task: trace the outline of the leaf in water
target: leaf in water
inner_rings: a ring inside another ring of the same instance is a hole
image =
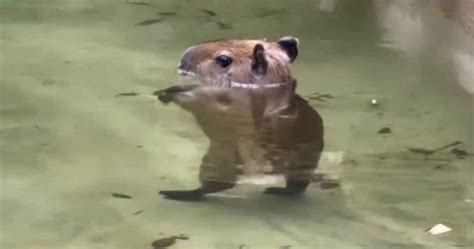
[[[140,94],[136,92],[126,92],[124,93],[119,93],[115,95],[116,97],[127,96],[136,96]]]
[[[428,155],[434,153],[432,152],[434,151],[425,149],[419,148],[407,148],[410,152],[419,154]]]
[[[334,97],[330,94],[322,94],[318,96],[322,98],[334,99]]]
[[[381,134],[388,134],[392,132],[392,130],[388,127],[384,127],[382,128],[376,133]]]
[[[144,26],[153,24],[158,23],[163,21],[163,18],[159,18],[157,19],[153,19],[145,20],[134,25],[140,26]]]
[[[134,211],[133,215],[137,215],[144,212],[142,211],[144,210],[140,210],[135,212]]]
[[[174,245],[176,241],[176,237],[172,236],[173,237],[169,237],[156,240],[151,243],[151,246],[155,249],[164,248]]]
[[[231,29],[234,27],[231,24],[222,22],[220,21],[216,21],[216,22],[220,29],[226,29],[224,30]]]
[[[410,152],[415,153],[422,154],[426,156],[433,154],[436,152],[443,150],[447,148],[452,147],[463,143],[460,141],[456,141],[454,142],[440,147],[430,150],[429,150],[421,148],[407,148]]]
[[[330,94],[322,94],[315,92],[308,96],[309,99],[313,100],[317,100],[323,102],[327,101],[324,99],[335,99],[333,98],[335,97]]]
[[[216,16],[217,15],[214,11],[207,9],[201,9],[201,11],[209,15],[210,16]]]
[[[112,197],[119,198],[128,199],[132,199],[132,196],[124,194],[116,193],[112,193]]]
[[[464,150],[456,148],[455,148],[451,150],[451,153],[459,157],[469,156],[470,154],[470,153]]]

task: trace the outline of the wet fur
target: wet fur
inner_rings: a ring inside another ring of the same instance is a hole
[[[165,198],[177,200],[190,201],[201,200],[206,194],[218,192],[234,187],[236,174],[239,174],[238,165],[243,162],[241,142],[250,142],[262,148],[265,160],[270,162],[274,173],[283,173],[286,178],[286,187],[273,187],[266,190],[267,194],[284,195],[293,195],[303,193],[309,184],[312,173],[317,166],[324,146],[323,135],[324,131],[322,118],[305,100],[295,93],[296,82],[291,73],[291,63],[296,59],[298,42],[296,38],[286,37],[277,42],[266,42],[258,40],[228,40],[199,44],[188,49],[183,54],[178,68],[183,72],[189,72],[198,84],[191,86],[175,86],[156,92],[163,103],[173,102],[192,113],[199,125],[210,141],[210,145],[202,160],[200,172],[201,185],[198,189],[159,191]],[[218,68],[214,59],[221,54],[231,56],[233,63],[227,68]],[[242,82],[263,87],[255,89],[230,88],[229,82]],[[283,83],[277,87],[267,89],[265,86],[274,83]]]

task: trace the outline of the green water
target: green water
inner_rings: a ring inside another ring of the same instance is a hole
[[[464,143],[456,148],[474,152],[473,120],[473,98],[457,82],[459,77],[449,63],[431,51],[415,56],[381,46],[381,32],[377,25],[376,9],[371,1],[338,1],[333,12],[320,11],[320,1],[147,1],[150,5],[131,4],[118,0],[1,0],[0,5],[1,46],[0,51],[0,247],[7,249],[70,248],[150,248],[152,240],[185,233],[189,240],[179,240],[171,248],[311,248],[468,248],[473,246],[474,204],[473,157],[457,158],[448,148],[427,158],[410,152],[407,147],[435,148],[458,140]],[[265,38],[275,40],[286,35],[297,36],[301,43],[300,54],[293,68],[299,83],[298,92],[305,96],[315,93],[330,94],[335,98],[324,101],[311,100],[311,105],[320,112],[325,122],[325,152],[319,170],[341,183],[340,188],[326,190],[313,183],[303,198],[290,199],[264,195],[262,185],[244,184],[200,203],[185,203],[162,199],[157,193],[160,189],[191,188],[198,186],[198,167],[208,142],[189,114],[172,105],[164,106],[149,94],[177,82],[176,68],[179,57],[186,48],[201,41],[222,38]],[[451,232],[435,236],[424,231],[439,222],[452,228]],[[142,21],[158,18],[157,12],[175,12],[159,22],[148,25],[134,25]],[[429,21],[447,26],[455,24],[434,15]],[[131,195],[133,199],[111,198],[113,192]],[[134,91],[140,95],[116,98],[117,93]],[[376,133],[383,127],[391,127],[392,133],[384,135]],[[211,17],[200,9],[213,10],[217,16]],[[370,99],[378,99],[379,106],[370,106]]]

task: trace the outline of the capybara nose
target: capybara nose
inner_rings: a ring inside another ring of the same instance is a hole
[[[183,58],[180,62],[178,66],[178,67],[177,71],[178,75],[183,76],[187,76],[191,74],[192,74],[191,68],[191,64],[190,60],[184,57]]]
[[[185,58],[183,58],[180,62],[178,66],[178,69],[182,71],[189,71],[190,69],[190,63],[191,65],[190,61]]]
[[[186,71],[191,71],[193,54],[192,51],[193,50],[187,50],[182,56],[179,63],[178,68],[179,70]]]

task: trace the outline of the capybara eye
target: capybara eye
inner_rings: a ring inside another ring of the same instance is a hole
[[[232,58],[226,55],[221,55],[217,57],[216,56],[215,60],[218,65],[223,68],[225,68],[229,66],[233,61]]]

